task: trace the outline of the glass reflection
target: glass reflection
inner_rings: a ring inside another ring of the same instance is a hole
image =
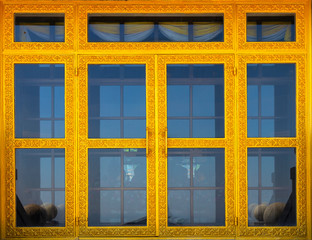
[[[91,226],[146,226],[146,162],[145,149],[89,149],[89,190],[88,225]]]
[[[247,42],[291,42],[295,41],[295,16],[247,16]]]
[[[249,216],[248,220],[249,226],[291,226],[296,225],[296,157],[295,148],[248,148],[248,210]]]
[[[64,149],[16,149],[16,221],[17,227],[38,227],[42,226],[46,227],[61,226],[65,226],[65,153]]]
[[[247,80],[248,84],[247,89],[247,95],[248,137],[296,137],[296,64],[247,64]]]
[[[64,138],[65,134],[65,120],[64,85],[64,64],[15,64],[15,138]]]
[[[225,208],[224,185],[224,149],[168,149],[168,160],[167,164],[168,174],[168,226],[174,226],[178,225],[183,226],[225,226]]]
[[[89,65],[88,70],[88,98],[89,120],[89,138],[145,138],[146,127],[146,99],[145,76],[145,65]]]
[[[208,16],[203,17],[197,16],[192,17],[180,16],[176,16],[172,17],[168,16],[160,16],[156,17],[148,16],[126,16],[120,17],[108,16],[95,16],[89,15],[88,22],[88,42],[224,42],[224,37],[223,16]]]
[[[168,137],[173,138],[220,138],[224,137],[224,66],[221,64],[200,64],[196,65],[167,65],[167,113]]]
[[[14,36],[15,42],[64,42],[65,29],[64,22],[64,17],[62,14],[58,14],[58,16],[54,16],[48,15],[37,16],[33,14],[15,14],[15,31]]]

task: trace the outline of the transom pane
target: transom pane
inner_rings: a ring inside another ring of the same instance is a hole
[[[167,97],[168,137],[173,138],[220,138],[224,137],[224,64],[195,64],[193,65],[167,65]]]
[[[264,16],[247,16],[247,42],[277,42],[282,41],[287,42],[291,42],[295,41],[296,34],[295,33],[295,16]]]
[[[247,103],[248,127],[248,137],[296,137],[296,64],[272,64],[247,64],[247,80],[248,84],[247,89],[247,95],[248,99]]]
[[[64,76],[65,72],[64,68],[64,64],[15,64],[15,138],[64,138],[65,134],[65,124],[64,119],[65,115],[64,90]]]
[[[88,226],[146,226],[147,222],[146,199],[146,160],[145,149],[89,149],[89,205]]]
[[[88,19],[88,41],[91,42],[223,42],[223,16],[208,16],[203,17],[199,16],[190,17],[184,16],[162,16],[137,16],[133,17],[101,16],[90,15]]]
[[[145,75],[145,65],[90,65],[88,67],[88,94],[89,126],[89,138],[145,138],[146,132],[146,98]]]
[[[248,148],[248,210],[249,216],[248,220],[249,226],[291,226],[296,225],[296,148]]]
[[[64,42],[65,31],[64,22],[64,14],[59,14],[55,16],[48,14],[43,15],[29,14],[16,14],[15,17],[15,35],[14,33],[15,42]]]
[[[168,226],[225,226],[225,210],[224,181],[225,177],[224,170],[224,149],[168,149],[168,160],[167,164],[168,174]]]
[[[64,149],[16,149],[16,223],[18,227],[56,227],[65,226],[65,153]]]

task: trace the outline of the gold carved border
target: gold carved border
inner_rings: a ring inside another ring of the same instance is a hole
[[[239,209],[238,236],[259,237],[305,237],[307,234],[307,194],[306,183],[307,175],[306,164],[307,158],[306,151],[307,153],[306,104],[306,88],[307,84],[306,75],[305,54],[295,55],[238,55],[238,86],[239,140],[238,164],[239,182],[239,191],[238,202]],[[297,227],[248,227],[248,199],[247,166],[247,150],[252,147],[295,147],[297,150],[297,176]],[[247,63],[296,63],[296,121],[297,137],[293,138],[247,138]]]
[[[75,99],[74,74],[74,57],[69,55],[65,56],[57,55],[46,56],[38,55],[10,55],[4,57],[4,82],[5,136],[5,165],[6,173],[5,177],[6,195],[5,201],[6,209],[6,237],[70,237],[74,236],[75,223],[74,219],[75,209],[75,203],[74,199],[75,193],[75,144],[75,107],[74,103]],[[66,205],[66,227],[16,227],[15,182],[15,148],[65,148],[65,166],[66,180],[65,185]],[[65,139],[39,139],[23,138],[15,139],[14,106],[14,63],[30,63],[65,64]]]
[[[120,3],[115,1],[106,4],[86,5],[80,5],[78,9],[79,21],[78,23],[79,27],[79,50],[129,50],[133,51],[134,50],[154,52],[157,51],[175,50],[179,51],[184,50],[200,51],[215,50],[221,51],[219,50],[233,49],[233,33],[234,25],[233,6],[230,4],[223,4],[225,5],[203,3],[199,4],[191,4],[186,2],[173,4],[169,2],[164,3],[156,2],[152,4],[148,2],[144,3],[138,3],[124,2]],[[216,13],[224,15],[224,42],[211,42],[207,43],[199,42],[166,42],[162,43],[158,42],[153,43],[143,42],[116,42],[118,43],[110,42],[107,43],[103,42],[88,42],[88,15],[93,13],[100,14],[131,14],[135,13],[146,14],[170,14],[174,13],[179,14],[207,14],[207,15]]]
[[[157,68],[157,88],[158,122],[158,166],[159,176],[158,180],[159,184],[159,224],[160,236],[181,237],[189,236],[196,237],[211,236],[218,237],[225,236],[229,237],[235,235],[235,185],[235,157],[234,153],[235,149],[234,140],[235,129],[234,121],[235,107],[234,98],[235,94],[234,87],[234,55],[226,55],[163,55],[158,57]],[[167,159],[166,152],[167,147],[170,148],[225,148],[225,210],[226,214],[224,227],[168,227],[167,218],[168,220],[167,205]],[[166,74],[167,64],[205,64],[203,63],[214,64],[224,64],[225,114],[225,138],[217,139],[197,138],[179,139],[173,138],[167,140],[167,115]]]
[[[127,55],[111,56],[86,56],[79,56],[78,63],[79,71],[79,102],[78,150],[79,167],[78,171],[79,196],[79,235],[92,237],[99,236],[154,236],[156,233],[156,212],[155,208],[156,204],[156,166],[155,147],[156,143],[155,134],[155,72],[154,66],[155,62],[154,56],[131,56]],[[88,148],[146,148],[147,162],[147,227],[88,227]],[[88,139],[88,64],[142,64],[146,65],[146,113],[147,139]]]
[[[74,30],[74,5],[54,4],[9,4],[4,6],[4,48],[10,50],[68,50],[73,50],[74,46],[75,37]],[[65,42],[14,42],[14,13],[65,13]]]
[[[299,50],[297,49],[305,50],[306,27],[305,26],[305,6],[296,4],[290,5],[258,5],[255,4],[251,5],[238,5],[237,8],[238,44],[238,50],[271,50],[269,51],[277,50],[287,50],[285,51],[294,50]],[[276,14],[295,13],[296,42],[247,42],[247,13],[278,13]]]

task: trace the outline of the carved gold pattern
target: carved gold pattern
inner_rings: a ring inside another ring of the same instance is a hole
[[[239,194],[238,198],[239,204],[239,219],[238,232],[239,236],[268,237],[305,237],[307,233],[307,217],[306,219],[307,207],[306,200],[307,194],[307,190],[305,186],[307,174],[306,169],[306,150],[307,146],[306,123],[306,90],[307,82],[305,76],[305,55],[271,55],[239,56],[238,63],[238,84],[239,94],[238,98],[239,104],[239,148],[238,159],[239,163],[238,167],[239,179]],[[297,227],[248,227],[248,198],[247,191],[248,187],[247,182],[247,147],[296,147],[297,159]],[[296,121],[297,133],[297,137],[293,138],[247,138],[247,85],[246,72],[248,63],[296,63],[296,74],[297,78],[296,87],[296,112],[297,116]]]
[[[234,202],[235,191],[234,178],[235,180],[234,153],[234,73],[234,55],[170,55],[164,56],[158,56],[157,68],[158,78],[157,84],[158,94],[157,105],[159,106],[158,111],[158,145],[159,193],[159,209],[160,223],[159,227],[161,236],[174,236],[178,237],[187,236],[197,237],[210,236],[231,236],[235,235],[235,200]],[[225,198],[226,220],[224,227],[168,227],[167,218],[168,218],[167,207],[167,165],[166,148],[225,148]],[[166,68],[167,64],[224,64],[225,104],[225,138],[215,139],[170,139],[166,140],[167,122],[166,77]]]
[[[196,50],[203,51],[216,49],[220,50],[233,49],[233,6],[229,4],[219,5],[213,5],[205,3],[197,4],[192,4],[184,2],[179,4],[170,4],[169,2],[163,3],[140,3],[142,4],[127,2],[123,2],[123,4],[107,3],[92,5],[84,5],[78,6],[79,16],[79,50],[100,50],[104,49],[115,50],[136,50],[153,51],[157,50],[158,52],[162,50]],[[94,14],[92,13],[101,14],[129,14],[133,13],[148,14],[170,14],[174,13],[189,14],[224,14],[224,42],[194,43],[196,42],[166,42],[162,43],[158,42],[153,43],[143,42],[120,42],[116,43],[112,42],[104,43],[106,42],[88,42],[88,14]]]
[[[73,63],[74,57],[69,55],[65,56],[55,55],[44,56],[40,55],[11,55],[4,58],[4,68],[5,72],[4,77],[5,109],[5,150],[6,174],[5,178],[6,190],[6,198],[5,202],[6,206],[6,237],[70,237],[74,236],[74,227],[75,197],[74,193],[75,189],[75,164],[75,149],[74,145],[75,131],[75,117],[74,94],[74,70]],[[66,180],[65,185],[66,203],[66,227],[57,227],[53,228],[39,227],[16,227],[15,186],[15,148],[61,148],[65,149],[65,164]],[[15,139],[14,124],[14,63],[34,63],[65,64],[65,100],[65,132],[65,139]]]
[[[79,194],[79,216],[80,220],[79,233],[82,236],[150,236],[155,235],[156,231],[156,182],[155,169],[156,165],[155,152],[155,100],[155,72],[154,70],[155,60],[154,56],[81,56],[79,59],[79,105],[78,150],[79,168],[78,172]],[[88,227],[88,148],[148,148],[147,161],[147,227]],[[88,139],[88,64],[142,64],[146,65],[146,88],[147,98],[146,105],[147,115],[146,124],[148,131],[148,142],[144,139]]]
[[[305,6],[296,4],[297,5],[274,5],[272,4],[268,5],[260,4],[262,5],[253,4],[251,5],[238,5],[237,10],[238,32],[238,49],[243,50],[274,50],[284,50],[288,51],[292,49],[300,49],[305,50]],[[246,33],[247,25],[247,13],[275,13],[279,14],[284,13],[291,13],[295,14],[296,40],[295,42],[247,42],[247,31]]]
[[[52,4],[10,4],[4,6],[4,48],[10,50],[33,50],[31,51],[40,50],[68,50],[73,49],[74,45],[75,36],[74,31],[74,5]],[[65,42],[14,42],[14,13],[65,13]]]

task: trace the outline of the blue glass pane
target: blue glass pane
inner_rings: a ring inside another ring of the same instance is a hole
[[[208,64],[182,65],[167,65],[167,115],[168,137],[199,138],[219,138],[224,137],[224,68],[223,64]]]
[[[14,35],[15,42],[64,42],[65,31],[64,20],[64,16],[51,16],[50,14],[39,16],[35,16],[32,14],[22,15],[16,14],[14,24],[15,24]]]
[[[248,148],[248,210],[249,214],[248,221],[249,226],[292,226],[296,225],[296,197],[297,193],[296,188],[296,148]]]
[[[127,224],[132,224],[137,221],[146,218],[147,214],[146,209],[146,191],[144,190],[127,190],[129,191],[124,191],[124,223]]]
[[[296,137],[296,64],[279,64],[271,63],[269,64],[247,64],[247,83],[248,81],[247,96],[248,122],[248,137]]]
[[[16,227],[65,227],[65,149],[15,149],[15,165],[16,169],[15,173],[16,199]]]
[[[168,137],[171,138],[188,138],[189,136],[189,120],[169,120],[167,121],[168,131]]]
[[[64,138],[65,133],[64,116],[65,107],[64,100],[64,64],[15,64],[15,70],[14,74],[15,78],[15,138]],[[55,130],[56,127],[59,130]]]
[[[168,114],[167,112],[168,117],[177,116],[189,116],[189,109],[190,111],[189,104],[189,86],[173,86],[169,85],[167,88],[167,108]]]
[[[190,216],[190,191],[188,190],[169,190],[168,193],[168,224],[169,226],[182,225],[189,225],[191,221]]]
[[[145,65],[88,65],[88,98],[89,124],[88,133],[90,138],[145,138],[146,112],[146,98],[145,75]]]

